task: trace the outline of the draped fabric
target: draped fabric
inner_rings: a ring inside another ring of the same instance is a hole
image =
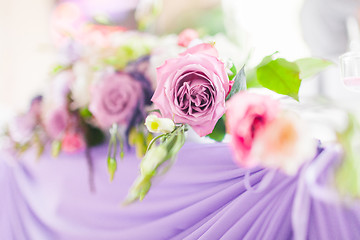
[[[232,239],[360,239],[360,210],[358,201],[344,203],[329,186],[329,177],[339,158],[339,154],[336,148],[330,147],[321,152],[312,162],[303,167],[297,176],[287,176],[278,171],[256,168],[248,170],[240,168],[233,163],[231,152],[226,144],[193,144],[186,144],[180,153],[176,162],[168,172],[155,180],[150,192],[143,201],[127,206],[121,204],[137,174],[139,162],[132,150],[127,153],[124,160],[118,163],[118,169],[114,181],[110,183],[106,168],[106,146],[92,149],[94,190],[90,187],[87,161],[84,153],[72,155],[62,154],[55,160],[46,153],[37,161],[31,152],[16,159],[2,152],[0,159],[0,239],[38,239],[73,239],[77,240],[108,239]]]

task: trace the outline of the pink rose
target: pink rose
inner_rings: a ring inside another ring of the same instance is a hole
[[[185,29],[179,34],[178,39],[178,45],[184,47],[188,47],[191,41],[195,39],[199,38],[199,35],[197,31],[193,29]]]
[[[226,126],[227,130],[231,135],[231,146],[235,154],[236,161],[243,166],[252,166],[257,165],[248,158],[255,138],[259,133],[263,129],[275,118],[279,111],[278,102],[269,97],[251,93],[241,92],[232,97],[228,103],[226,115]]]
[[[85,142],[82,136],[82,135],[75,133],[66,133],[62,141],[61,148],[64,152],[71,153],[81,150],[85,148]]]
[[[46,113],[44,121],[45,128],[49,136],[53,139],[59,139],[64,132],[66,128],[68,125],[70,117],[68,112],[66,108],[66,106],[61,106],[57,108],[50,112]]]
[[[225,70],[225,66],[217,57],[217,50],[210,44],[199,44],[189,49],[177,58],[168,60],[160,67],[157,70],[157,80],[158,84],[152,99],[155,104],[160,110],[163,117],[171,118],[177,123],[189,124],[199,136],[204,136],[211,133],[218,120],[225,112],[225,98],[229,90],[229,80]]]
[[[144,102],[141,84],[126,73],[115,73],[107,76],[92,88],[92,96],[89,108],[100,126],[104,128],[110,127],[113,123],[126,124],[129,122],[137,108],[144,104]]]
[[[268,124],[258,135],[253,144],[251,155],[253,159],[263,166],[281,169],[284,172],[290,175],[294,175],[305,161],[312,159],[315,155],[317,146],[317,142],[313,139],[306,126],[297,115],[289,112],[284,112]]]

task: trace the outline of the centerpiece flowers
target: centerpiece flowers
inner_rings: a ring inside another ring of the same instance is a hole
[[[141,162],[140,167],[140,174],[131,189],[125,203],[130,203],[144,198],[151,187],[152,179],[158,174],[169,169],[179,151],[185,143],[186,136],[185,132],[191,127],[201,137],[209,137],[217,141],[222,141],[227,131],[231,136],[231,143],[238,163],[243,167],[262,166],[279,168],[290,174],[294,174],[303,163],[313,157],[316,144],[308,135],[302,133],[302,125],[295,114],[280,111],[277,102],[269,97],[258,95],[238,93],[246,90],[246,80],[244,67],[237,73],[234,64],[229,65],[221,61],[215,43],[199,43],[189,47],[177,57],[165,61],[162,66],[157,68],[157,87],[151,100],[157,110],[149,115],[146,119],[145,124],[150,132],[161,134],[151,141],[147,148],[147,152]],[[302,67],[305,60],[301,60],[296,63],[291,63],[284,59],[273,59],[273,56],[267,56],[254,70],[257,76],[250,80],[278,93],[287,95],[298,101],[298,92],[301,82],[300,71],[304,74],[309,70]],[[317,71],[328,65],[326,62],[320,67]],[[303,148],[309,149],[303,154]],[[288,160],[293,157],[293,162]]]
[[[242,93],[249,87],[263,87],[299,101],[298,92],[302,79],[311,76],[330,64],[325,60],[308,58],[290,62],[273,54],[264,58],[261,63],[253,68],[247,68],[248,76],[245,76],[245,65],[239,71],[231,60],[220,54],[216,42],[200,40],[196,31],[187,29],[178,36],[165,53],[162,48],[160,39],[152,35],[110,26],[96,26],[88,25],[80,33],[64,43],[61,64],[54,69],[51,83],[44,95],[34,99],[28,112],[19,116],[9,126],[6,132],[16,150],[21,153],[31,147],[36,148],[39,157],[50,142],[52,156],[57,157],[61,152],[72,153],[84,150],[88,160],[89,169],[92,170],[90,148],[108,141],[108,153],[106,158],[110,180],[114,178],[118,165],[118,159],[124,158],[126,147],[135,146],[138,158],[142,158],[140,165],[140,173],[129,193],[126,203],[144,199],[151,186],[153,178],[169,169],[186,140],[186,132],[191,128],[199,137],[207,137],[220,142],[229,133],[236,161],[242,167],[262,166],[278,168],[289,174],[294,174],[301,165],[314,152],[304,155],[301,146],[309,146],[308,137],[301,133],[302,125],[295,115],[282,111],[276,101],[262,96]],[[177,54],[158,64],[169,52]],[[156,82],[152,77],[152,71],[156,65]]]
[[[49,86],[43,95],[34,100],[28,113],[18,116],[16,121],[10,124],[6,132],[16,150],[21,153],[31,147],[37,148],[39,157],[46,146],[50,142],[52,155],[56,157],[61,152],[71,153],[85,150],[91,167],[89,148],[98,145],[109,139],[109,151],[107,160],[110,179],[113,179],[117,166],[117,159],[124,157],[124,148],[131,145],[136,147],[138,156],[142,157],[152,136],[143,125],[146,115],[146,109],[151,103],[150,99],[153,93],[152,83],[146,72],[148,68],[151,50],[155,45],[155,36],[149,34],[133,31],[128,31],[115,27],[86,25],[81,33],[71,39],[71,48],[64,49],[58,62],[62,64],[54,68]],[[70,42],[66,42],[67,47]]]

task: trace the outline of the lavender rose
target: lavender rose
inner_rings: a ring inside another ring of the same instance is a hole
[[[137,108],[141,107],[144,103],[142,88],[141,84],[129,75],[124,73],[116,73],[107,76],[94,86],[92,93],[92,98],[88,109],[92,112],[100,127],[105,128],[110,127],[113,123],[124,124],[128,124],[135,112]]]
[[[213,45],[204,43],[194,46],[183,53],[177,58],[166,61],[162,66],[157,69],[157,79],[158,85],[153,96],[152,100],[160,110],[163,117],[171,118],[177,123],[189,124],[199,136],[204,136],[212,132],[218,120],[225,113],[225,99],[229,89],[229,80],[225,70],[225,66],[218,58],[217,52]]]

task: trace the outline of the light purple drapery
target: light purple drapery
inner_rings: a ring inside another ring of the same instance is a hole
[[[139,162],[132,151],[128,152],[123,162],[118,163],[118,170],[113,183],[109,183],[109,178],[106,168],[106,146],[92,149],[96,193],[90,191],[88,179],[88,169],[84,153],[70,155],[62,154],[58,159],[53,159],[46,154],[37,162],[30,152],[20,159],[12,160],[3,151],[0,162],[0,239],[37,239],[72,239],[76,240],[109,239],[260,239],[360,239],[360,212],[359,203],[345,204],[328,197],[333,192],[325,190],[326,177],[339,156],[335,148],[328,147],[296,176],[292,177],[286,176],[281,173],[257,168],[249,170],[239,168],[233,163],[231,152],[226,144],[185,144],[179,155],[177,162],[167,174],[157,179],[147,197],[141,202],[125,207],[121,205],[136,175]],[[11,162],[15,160],[14,166],[5,163],[4,159]],[[318,170],[318,178],[311,177]],[[264,176],[270,176],[266,183]],[[266,187],[261,191],[255,189]],[[253,190],[249,188],[249,184],[253,186]]]

